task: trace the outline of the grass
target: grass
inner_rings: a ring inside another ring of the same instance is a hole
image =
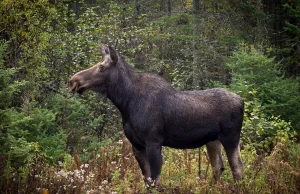
[[[6,193],[38,193],[47,194],[52,193],[77,194],[86,193],[90,194],[99,193],[119,194],[120,193],[133,194],[146,193],[140,170],[135,160],[131,150],[131,146],[125,138],[118,142],[110,143],[106,146],[100,147],[98,152],[93,154],[93,156],[87,163],[83,164],[76,153],[73,157],[66,157],[60,165],[55,167],[47,165],[42,159],[36,160],[26,181],[22,181],[17,177],[12,177],[7,186]],[[243,180],[236,184],[240,187],[240,193],[264,193],[285,194],[300,193],[300,145],[293,143],[278,143],[269,155],[258,155],[253,147],[245,144],[241,152],[245,168]],[[164,162],[161,175],[161,191],[152,191],[152,193],[174,193],[179,194],[214,193],[220,193],[224,194],[231,193],[234,185],[230,169],[228,165],[227,159],[224,155],[225,169],[218,184],[212,185],[211,169],[205,148],[190,150],[178,150],[167,148],[163,148],[163,154]]]

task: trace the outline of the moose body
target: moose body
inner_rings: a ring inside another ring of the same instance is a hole
[[[162,157],[161,152],[162,146],[181,149],[192,148],[197,148],[206,144],[210,161],[213,168],[213,176],[215,181],[217,181],[224,169],[223,159],[221,153],[221,145],[223,145],[227,155],[234,179],[239,180],[242,178],[243,168],[239,150],[239,142],[243,118],[243,102],[239,96],[224,89],[218,88],[208,90],[194,91],[179,91],[175,89],[160,76],[153,74],[135,72],[133,68],[112,48],[100,44],[100,51],[103,57],[103,61],[88,69],[77,73],[70,79],[70,87],[71,91],[81,93],[88,89],[91,89],[106,95],[119,110],[122,116],[124,133],[132,145],[133,151],[146,182],[149,186],[158,184],[162,163]]]

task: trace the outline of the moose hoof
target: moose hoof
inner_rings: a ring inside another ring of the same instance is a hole
[[[151,177],[146,178],[143,180],[145,180],[145,184],[146,188],[154,188],[159,186],[159,179],[154,180],[153,181]]]
[[[151,188],[155,187],[155,180],[151,180],[153,179],[150,177],[149,177],[145,179],[145,184],[146,188]]]
[[[157,193],[158,192],[162,192],[163,190],[163,189],[160,184],[160,179],[158,178],[154,180],[153,181],[151,177],[147,177],[149,178],[144,178],[145,184],[147,190],[147,194]]]

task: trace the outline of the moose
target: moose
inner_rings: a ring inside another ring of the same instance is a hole
[[[239,142],[243,119],[244,106],[241,97],[236,94],[221,88],[215,88],[207,90],[191,91],[179,91],[174,88],[166,81],[161,77],[155,74],[136,72],[115,49],[100,43],[99,48],[103,60],[90,68],[74,74],[69,82],[69,87],[71,92],[80,94],[89,89],[100,93],[108,97],[120,112],[122,117],[123,129],[126,137],[132,145],[132,150],[142,172],[147,187],[154,187],[159,186],[159,178],[162,166],[162,146],[166,146],[178,149],[187,149],[196,148],[206,145],[209,159],[212,166],[213,178],[213,182],[217,182],[224,170],[224,165],[221,152],[221,147],[223,146],[227,156],[234,180],[237,181],[242,179],[243,171],[243,166],[240,154]]]

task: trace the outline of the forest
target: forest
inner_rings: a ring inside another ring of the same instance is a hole
[[[127,193],[147,193],[141,172],[133,155],[131,147],[123,132],[121,115],[112,103],[99,94],[89,91],[81,95],[72,95],[68,90],[68,83],[73,74],[96,64],[102,60],[98,50],[98,42],[112,46],[139,72],[157,73],[179,90],[202,90],[217,87],[225,88],[241,96],[245,103],[244,119],[240,144],[244,170],[243,180],[234,183],[227,160],[225,163],[225,170],[218,183],[212,184],[212,175],[206,148],[180,150],[163,148],[163,164],[161,176],[161,189],[150,191],[154,193],[179,193],[186,194],[209,193],[233,193],[233,187],[238,186],[240,193],[266,193],[283,194],[300,193],[300,18],[300,0],[157,0],[0,0],[0,186],[0,193],[81,194],[108,193],[112,194]]]

